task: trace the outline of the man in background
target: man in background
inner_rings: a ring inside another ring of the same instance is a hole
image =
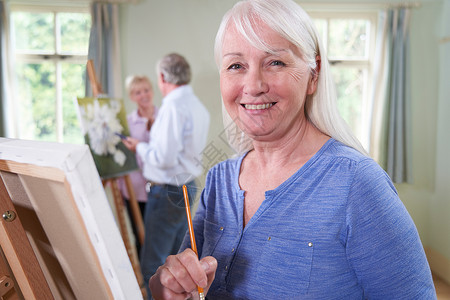
[[[141,250],[141,269],[147,288],[149,279],[164,262],[169,255],[177,253],[188,227],[184,204],[182,185],[187,185],[189,198],[192,202],[196,196],[196,187],[195,178],[202,173],[201,154],[206,144],[210,120],[209,112],[195,95],[192,88],[189,84],[191,80],[191,71],[190,66],[184,57],[173,52],[163,57],[157,64],[158,86],[163,96],[162,103],[156,119],[150,131],[150,142],[146,143],[129,137],[123,143],[131,150],[135,150],[144,162],[143,175],[149,181],[147,185],[148,199],[145,210],[145,240]]]

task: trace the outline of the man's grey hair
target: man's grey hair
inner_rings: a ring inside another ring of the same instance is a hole
[[[188,84],[191,80],[191,69],[189,64],[186,59],[182,56],[176,53],[172,53],[167,55],[160,59],[157,65],[157,70],[158,74],[162,74],[165,81],[177,85],[183,85]]]

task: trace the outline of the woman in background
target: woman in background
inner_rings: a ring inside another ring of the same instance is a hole
[[[335,92],[327,57],[310,17],[293,0],[249,0],[239,2],[224,16],[216,38],[215,53],[220,75],[220,87],[226,117],[237,125],[229,135],[230,141],[238,151],[238,157],[219,163],[209,171],[193,223],[200,261],[190,248],[189,235],[185,239],[179,254],[169,257],[149,282],[154,299],[185,299],[189,296],[198,297],[196,286],[203,287],[208,299],[406,299],[436,299],[431,273],[417,230],[389,177],[376,162],[369,158],[338,113]],[[227,121],[224,128],[232,128]]]
[[[132,75],[126,78],[125,84],[128,94],[131,101],[136,103],[137,108],[126,116],[131,137],[147,142],[149,141],[149,131],[157,115],[158,110],[153,103],[153,88],[151,82],[147,76]],[[129,173],[136,198],[138,202],[142,218],[144,218],[145,206],[147,199],[146,185],[147,181],[143,176],[142,171],[143,162],[139,155],[135,156],[140,169]],[[134,220],[131,212],[129,192],[122,177],[118,183],[123,197],[125,200],[130,219]],[[140,253],[140,245],[137,233],[135,222],[131,221],[132,228],[136,241],[136,245],[138,256]]]

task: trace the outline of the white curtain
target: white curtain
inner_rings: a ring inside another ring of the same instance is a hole
[[[122,73],[120,59],[120,50],[119,27],[118,8],[118,4],[95,2],[91,4],[92,24],[90,35],[88,55],[88,59],[93,60],[97,78],[101,85],[103,92],[112,98],[122,98],[123,94],[122,83]],[[86,95],[93,95],[88,78],[86,79],[87,85]]]
[[[372,93],[373,107],[373,114],[371,132],[370,154],[374,157],[387,172],[395,183],[411,182],[411,133],[410,107],[409,62],[409,27],[410,9],[405,7],[391,9],[380,14],[380,23],[377,46],[375,78],[374,89]]]
[[[372,85],[371,96],[372,110],[370,130],[369,153],[378,163],[385,168],[385,163],[382,156],[381,150],[382,150],[381,146],[383,121],[383,117],[386,95],[386,88],[388,64],[388,49],[387,34],[388,22],[387,11],[381,11],[379,15],[378,24],[378,30],[376,40],[376,47],[374,64],[373,68],[374,76],[374,81]]]

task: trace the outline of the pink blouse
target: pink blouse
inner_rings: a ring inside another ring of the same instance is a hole
[[[149,142],[149,132],[147,129],[147,119],[138,115],[137,109],[129,114],[127,116],[128,125],[130,133],[130,136],[144,142]],[[143,164],[142,160],[139,155],[136,154],[137,163],[140,169],[129,173],[130,178],[132,183],[137,201],[142,202],[147,202],[147,194],[145,188],[147,181],[142,174],[142,168]],[[121,178],[117,181],[122,194],[125,198],[129,199],[129,194],[124,180]],[[158,111],[158,110],[155,106],[154,113],[155,119]]]

